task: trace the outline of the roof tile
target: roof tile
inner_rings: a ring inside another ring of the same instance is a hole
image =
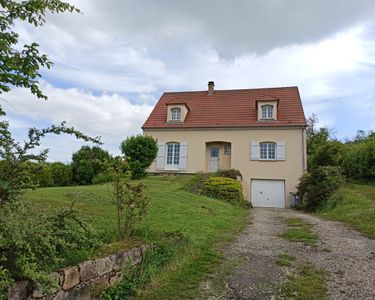
[[[235,90],[215,90],[213,95],[208,95],[207,91],[181,92],[167,92],[163,94],[148,118],[142,127],[144,129],[171,128],[239,127],[254,127],[305,126],[306,122],[300,97],[298,87],[282,87],[278,88],[247,89]],[[278,117],[277,121],[266,121],[268,122],[257,121],[256,100],[278,99]],[[183,123],[175,124],[167,123],[167,104],[182,103],[187,105],[190,110]]]

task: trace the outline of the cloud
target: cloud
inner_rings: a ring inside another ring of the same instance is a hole
[[[117,153],[120,142],[130,135],[141,133],[141,126],[151,111],[153,107],[146,104],[133,104],[127,99],[116,94],[103,94],[96,96],[87,91],[76,89],[63,89],[54,87],[47,83],[43,83],[43,90],[49,98],[48,101],[36,100],[26,89],[15,89],[10,93],[5,96],[8,102],[12,103],[13,108],[5,106],[7,110],[13,130],[17,130],[18,137],[22,138],[22,128],[23,132],[30,123],[34,126],[46,126],[52,123],[57,124],[64,120],[71,126],[91,136],[101,136],[106,148],[112,152]],[[60,154],[55,151],[51,151],[51,156],[52,160],[60,159],[65,160],[69,158],[70,153],[81,146],[83,142],[75,142],[73,138],[59,137],[50,138],[43,143],[49,148],[61,149],[65,152]]]
[[[107,148],[118,153],[118,143],[128,135],[140,132],[140,127],[163,91],[205,90],[208,80],[214,80],[217,89],[226,89],[299,85],[306,115],[317,112],[322,124],[336,127],[341,137],[349,135],[357,129],[374,128],[375,111],[374,107],[375,97],[373,90],[375,74],[375,1],[365,0],[326,1],[268,0],[236,1],[236,5],[225,0],[211,1],[124,1],[74,0],[75,4],[82,9],[83,14],[67,14],[48,16],[46,25],[38,29],[22,23],[17,24],[22,43],[39,42],[42,50],[56,63],[51,71],[43,70],[44,84],[43,88],[50,98],[46,103],[32,99],[27,91],[17,89],[6,97],[18,108],[16,112],[9,107],[12,119],[18,121],[16,131],[22,127],[24,122],[41,125],[66,120],[79,129],[92,135],[102,135]],[[51,139],[45,141],[52,148],[51,157],[69,159],[64,156],[64,147],[70,152],[82,144],[71,139]]]
[[[183,1],[160,0],[156,1],[134,0],[114,0],[110,1],[90,0],[78,0],[72,2],[82,9],[83,16],[74,16],[64,15],[51,21],[59,25],[63,24],[67,31],[80,36],[80,40],[85,40],[91,36],[90,32],[95,31],[110,33],[115,36],[122,36],[129,44],[161,49],[183,48],[193,42],[200,45],[208,45],[212,48],[217,50],[220,56],[232,57],[249,52],[264,53],[274,48],[288,45],[315,42],[375,17],[375,2],[371,0],[348,0],[334,1],[318,0],[314,1],[286,0],[239,0],[234,2],[219,0],[197,1],[199,0]]]

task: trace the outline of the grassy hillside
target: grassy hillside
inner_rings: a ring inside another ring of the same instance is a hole
[[[319,215],[327,218],[344,222],[353,226],[354,228],[372,238],[375,238],[375,184],[351,184],[341,189],[328,200],[327,205],[318,212]]]
[[[165,299],[180,299],[192,297],[196,294],[196,286],[205,275],[211,271],[220,260],[221,254],[217,245],[233,238],[235,234],[241,230],[248,220],[249,211],[241,207],[235,206],[216,200],[186,192],[182,187],[189,178],[182,176],[178,177],[168,176],[162,177],[156,176],[147,178],[141,181],[148,187],[148,193],[152,199],[147,217],[137,229],[139,238],[148,242],[158,242],[165,232],[171,232],[184,237],[185,242],[171,261],[164,267],[163,272],[153,272],[148,288],[142,292],[142,299],[152,298]],[[111,196],[111,184],[99,185],[52,188],[43,188],[27,192],[24,197],[42,209],[47,209],[71,204],[72,199],[76,201],[75,205],[82,213],[84,220],[90,224],[101,234],[105,243],[110,244],[109,248],[114,251],[119,245],[111,242],[116,239],[116,218],[115,207],[112,203]],[[98,251],[103,253],[104,246]],[[127,246],[120,243],[120,247]]]

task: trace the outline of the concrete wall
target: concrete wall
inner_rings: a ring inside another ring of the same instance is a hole
[[[44,292],[41,288],[32,288],[32,284],[27,281],[17,282],[8,289],[8,300],[65,300],[63,299],[72,300],[83,300],[98,299],[90,294],[93,289],[99,289],[118,282],[122,279],[123,274],[121,272],[122,267],[126,264],[136,265],[140,263],[144,253],[151,247],[148,245],[143,245],[140,247],[131,249],[129,251],[117,253],[108,257],[91,260],[83,262],[76,266],[69,267],[49,274],[50,278],[56,283],[56,287],[48,292]]]
[[[218,129],[206,130],[198,129],[194,130],[190,129],[173,130],[144,130],[144,134],[154,136],[159,142],[182,141],[188,141],[188,150],[187,169],[179,172],[186,173],[193,173],[207,170],[207,142],[221,141],[230,142],[231,146],[230,164],[231,168],[239,169],[243,176],[242,182],[245,196],[250,202],[250,179],[280,179],[285,180],[286,193],[285,197],[286,201],[285,206],[289,207],[289,193],[296,191],[296,186],[305,169],[306,163],[306,153],[305,129],[301,127],[288,127],[282,128],[277,128],[227,129]],[[250,141],[262,142],[263,141],[285,141],[286,145],[286,161],[258,161],[250,160]],[[155,162],[150,167],[149,171],[156,172]]]

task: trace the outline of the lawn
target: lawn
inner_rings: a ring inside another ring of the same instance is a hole
[[[209,273],[214,269],[221,259],[220,246],[234,237],[245,225],[249,218],[249,211],[243,207],[231,205],[221,201],[190,193],[183,189],[184,184],[189,180],[188,176],[151,176],[141,181],[149,188],[147,192],[151,199],[148,215],[137,228],[139,239],[150,243],[159,241],[166,232],[182,235],[186,242],[171,260],[163,269],[153,273],[149,284],[140,294],[141,299],[177,299],[190,298],[196,295],[198,283]],[[111,199],[111,184],[100,185],[48,188],[42,188],[25,193],[24,197],[42,209],[48,209],[68,205],[74,200],[76,206],[82,214],[83,219],[100,233],[103,241],[107,244],[111,244],[110,249],[115,250],[119,243],[112,243],[116,238],[116,211]],[[95,254],[102,252],[105,247],[101,247]],[[130,245],[138,241],[130,241]],[[127,246],[120,243],[120,247]]]
[[[341,221],[349,224],[359,231],[371,238],[375,238],[375,184],[349,184],[342,188],[329,199],[325,207],[319,210],[317,214],[329,219]]]

